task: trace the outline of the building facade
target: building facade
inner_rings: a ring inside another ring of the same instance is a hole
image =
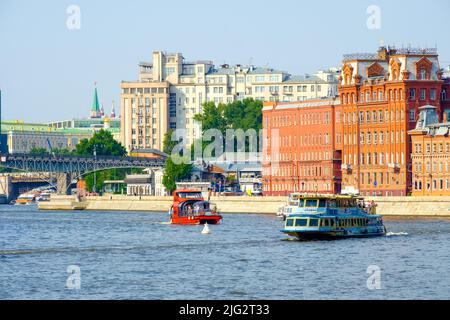
[[[446,115],[444,115],[443,123],[439,123],[439,119],[436,106],[425,106],[420,109],[420,115],[415,129],[408,132],[411,137],[412,149],[411,160],[412,158],[412,196],[437,196],[450,195],[450,124]]]
[[[334,98],[297,102],[264,103],[263,112],[264,145],[263,156],[263,195],[286,195],[292,192],[309,192],[329,194],[341,193],[341,152],[342,148],[341,119],[341,108],[339,99]]]
[[[380,47],[376,54],[350,54],[344,56],[339,87],[339,93],[342,106],[342,126],[343,142],[342,165],[342,186],[344,192],[380,196],[400,196],[410,194],[412,190],[411,157],[411,142],[407,132],[415,128],[421,106],[430,104],[436,107],[436,111],[440,119],[444,112],[448,112],[448,83],[444,81],[438,59],[438,55],[436,49],[397,49]]]
[[[264,101],[287,101],[291,102],[332,96],[337,95],[339,70],[335,69],[320,71],[313,75],[293,76],[285,72],[273,69],[239,65],[231,66],[225,64],[217,67],[210,61],[199,61],[193,62],[185,61],[181,53],[154,52],[152,63],[140,63],[138,80],[133,82],[122,82],[121,88],[122,92],[122,134],[123,144],[129,149],[152,148],[161,149],[163,136],[169,128],[186,130],[187,143],[191,144],[194,139],[201,137],[201,125],[194,120],[195,115],[202,112],[202,104],[206,102],[227,103],[246,98],[252,98]]]
[[[81,139],[91,138],[93,131],[87,131],[60,129],[55,129],[43,124],[26,123],[22,121],[2,121],[1,130],[2,128],[2,134],[6,135],[8,153],[28,153],[34,148],[45,148],[48,152],[52,149],[66,149],[73,150]]]

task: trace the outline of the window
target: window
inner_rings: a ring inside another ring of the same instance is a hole
[[[415,89],[410,89],[409,92],[409,99],[411,100],[415,100]]]
[[[311,218],[309,220],[309,227],[318,227],[319,223],[319,219],[315,219]]]
[[[301,218],[303,219],[296,219],[295,222],[295,226],[298,227],[306,227],[307,225],[307,219]]]
[[[317,207],[317,200],[307,199],[305,202],[305,207]]]
[[[293,227],[294,225],[294,219],[287,219],[286,222],[286,227]]]
[[[415,111],[416,110],[412,109],[410,110],[409,111],[409,120],[411,121],[415,121]]]
[[[426,89],[420,89],[420,100],[423,101],[426,99]]]
[[[382,101],[383,99],[383,91],[379,91],[379,101]]]
[[[430,89],[430,100],[436,100],[436,89]]]
[[[422,80],[426,80],[426,71],[425,69],[421,69],[419,73],[419,79]]]

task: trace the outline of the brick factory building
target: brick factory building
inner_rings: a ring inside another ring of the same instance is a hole
[[[342,105],[343,144],[342,163],[342,184],[343,192],[353,192],[365,195],[388,196],[402,196],[410,194],[412,190],[411,143],[407,132],[415,128],[419,113],[419,108],[425,105],[434,105],[439,118],[447,111],[449,101],[447,97],[448,84],[444,83],[436,49],[395,49],[381,47],[376,54],[355,54],[345,55],[340,79],[339,92]]]
[[[342,146],[340,106],[338,99],[318,99],[301,102],[268,102],[264,104],[263,113],[263,129],[265,129],[263,159],[263,191],[265,195],[286,195],[292,192],[314,192],[331,194],[340,193],[341,185],[341,152]]]
[[[450,124],[447,119],[447,115],[445,115],[442,123],[439,123],[437,108],[433,106],[425,106],[420,109],[420,115],[415,129],[408,132],[412,140],[412,182],[413,187],[412,192],[412,196],[437,196],[450,195]]]
[[[416,128],[420,108],[427,105],[433,106],[438,121],[444,118],[450,120],[450,81],[445,76],[440,66],[436,49],[397,49],[381,47],[376,53],[354,54],[345,55],[339,80],[339,99],[311,100],[299,103],[265,103],[263,111],[263,128],[267,130],[264,145],[263,183],[265,195],[284,195],[295,192],[344,193],[358,193],[367,196],[401,196],[418,193],[413,184],[421,182],[413,178],[413,169],[411,157],[412,148],[411,137],[408,132]],[[441,178],[432,180],[428,183],[440,187]],[[426,188],[428,182],[422,181],[422,188]],[[447,181],[444,177],[442,183],[444,187]]]

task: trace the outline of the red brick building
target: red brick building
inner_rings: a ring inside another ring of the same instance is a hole
[[[263,159],[263,186],[265,195],[286,195],[293,192],[341,193],[341,151],[342,147],[341,120],[339,99],[321,99],[292,103],[288,102],[270,103],[265,103],[263,110],[263,129],[265,129]]]
[[[411,139],[407,132],[415,127],[420,107],[426,105],[435,106],[440,119],[444,110],[448,108],[448,83],[444,83],[436,49],[392,49],[381,47],[376,54],[357,54],[345,55],[340,79],[339,92],[342,108],[342,133],[343,137],[342,168],[342,192],[358,192],[363,195],[398,196],[410,194],[412,182],[411,157]]]

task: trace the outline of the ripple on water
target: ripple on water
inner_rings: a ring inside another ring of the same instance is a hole
[[[20,208],[3,205],[0,209],[0,222],[2,229],[0,236],[0,277],[5,285],[0,292],[0,299],[229,299],[379,299],[449,299],[450,274],[450,252],[446,249],[450,238],[450,220],[387,220],[388,235],[380,238],[304,242],[280,234],[281,223],[276,217],[240,214],[226,215],[223,224],[211,227],[212,233],[210,237],[201,236],[201,227],[168,226],[166,213],[157,214],[114,212],[38,212],[34,207]],[[367,289],[367,267],[376,264],[381,268],[383,290],[375,293]],[[82,289],[76,292],[66,289],[67,267],[74,264],[81,267]]]

